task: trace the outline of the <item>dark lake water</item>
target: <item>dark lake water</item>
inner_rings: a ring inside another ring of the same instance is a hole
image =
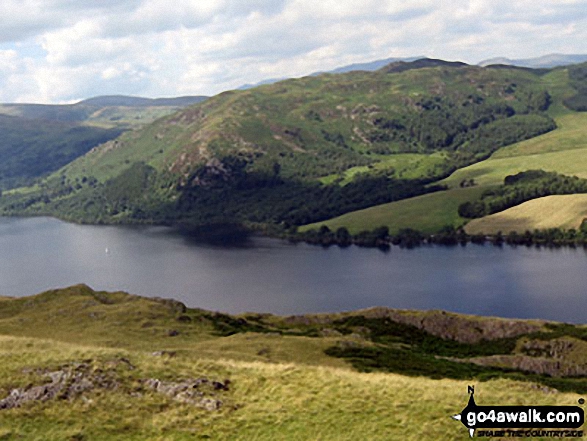
[[[0,218],[0,295],[19,296],[34,294],[49,289],[83,283],[100,290],[124,290],[135,294],[175,298],[189,306],[234,313],[250,311],[290,314],[351,310],[376,306],[411,309],[441,309],[465,313],[524,318],[539,318],[587,324],[587,252],[581,248],[542,249],[468,245],[464,247],[422,247],[410,250],[393,247],[388,253],[373,249],[331,247],[327,249],[303,244],[295,245],[265,238],[253,238],[245,246],[228,248],[199,244],[164,227],[137,228],[110,226],[85,226],[70,224],[49,218]]]

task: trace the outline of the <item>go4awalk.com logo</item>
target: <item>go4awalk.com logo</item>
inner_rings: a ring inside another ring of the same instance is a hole
[[[468,386],[469,401],[466,407],[458,414],[453,416],[453,419],[458,420],[469,430],[470,437],[473,437],[477,429],[477,436],[486,437],[498,436],[503,437],[555,437],[559,438],[568,437],[583,437],[583,431],[579,429],[584,425],[584,410],[578,406],[480,406],[475,403],[474,386]],[[578,403],[583,404],[585,400],[581,399]]]

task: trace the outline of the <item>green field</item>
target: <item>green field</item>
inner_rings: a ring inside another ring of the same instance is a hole
[[[381,226],[387,226],[392,234],[401,229],[410,228],[427,233],[433,233],[447,225],[458,226],[464,224],[466,220],[460,217],[457,212],[458,206],[462,203],[476,199],[482,192],[483,188],[477,187],[438,192],[383,205],[376,206],[346,214],[323,222],[319,222],[301,227],[300,232],[318,228],[323,225],[327,226],[333,231],[341,227],[347,228],[352,235],[365,230],[372,230]]]
[[[419,440],[464,439],[468,436],[463,426],[449,417],[466,407],[467,386],[474,383],[479,404],[512,405],[576,405],[579,393],[558,391],[531,380],[526,374],[519,381],[489,376],[483,379],[433,379],[428,375],[407,376],[394,373],[360,373],[340,358],[325,355],[324,350],[333,346],[355,348],[386,347],[381,343],[373,343],[363,327],[355,326],[352,334],[335,333],[336,320],[355,317],[379,317],[384,311],[359,311],[355,313],[298,317],[297,320],[265,315],[231,317],[183,307],[177,302],[146,299],[128,294],[96,292],[82,285],[20,299],[0,298],[0,401],[17,388],[24,391],[52,382],[46,373],[74,372],[94,379],[94,384],[76,383],[72,376],[67,384],[78,384],[78,391],[69,389],[58,397],[24,403],[13,409],[0,409],[0,438],[7,440],[199,440]],[[217,410],[206,410],[175,395],[166,395],[146,386],[148,379],[172,382],[204,378],[226,384],[228,389],[201,389],[207,398],[221,401]],[[586,348],[584,327],[567,327],[562,332],[552,331],[554,337],[573,342],[566,363],[583,363]],[[521,324],[508,321],[505,328],[499,319],[449,315],[462,323],[461,333],[497,324],[496,329],[513,329]],[[400,311],[398,317],[420,316],[435,317],[434,313]],[[541,322],[524,322],[527,329],[546,330]],[[274,331],[251,330],[246,331],[246,326],[261,326]],[[304,336],[312,328],[324,335]],[[519,345],[529,338],[522,336]],[[389,333],[395,329],[390,321]]]

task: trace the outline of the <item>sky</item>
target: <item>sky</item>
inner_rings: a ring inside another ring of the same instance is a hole
[[[578,54],[587,53],[587,0],[123,0],[0,0],[0,102],[68,103],[94,96],[118,94],[152,97],[165,97],[185,95],[211,95],[269,78],[296,77],[349,64],[393,57],[424,56],[475,63],[492,57],[527,58],[553,53]]]

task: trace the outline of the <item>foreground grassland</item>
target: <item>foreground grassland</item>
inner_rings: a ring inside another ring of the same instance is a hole
[[[147,299],[122,293],[103,293],[81,285],[21,299],[0,298],[0,401],[15,389],[27,390],[49,382],[46,373],[82,366],[89,375],[109,378],[110,383],[44,401],[32,401],[12,409],[0,409],[0,439],[53,440],[185,440],[190,439],[239,440],[415,440],[466,439],[465,427],[449,418],[465,406],[467,385],[475,384],[479,404],[542,404],[574,405],[587,390],[580,377],[575,380],[558,372],[551,378],[562,386],[558,392],[546,377],[530,373],[513,378],[503,370],[486,370],[496,356],[503,367],[525,357],[543,368],[553,361],[570,369],[584,369],[587,334],[584,327],[428,313],[376,309],[351,313],[296,317],[281,317],[257,314],[234,317],[184,307],[178,302]],[[146,379],[174,382],[203,378],[229,385],[226,389],[205,392],[221,403],[216,410],[209,410],[147,388]],[[419,350],[429,344],[457,357],[477,355],[474,365],[485,374],[443,374],[443,366],[474,366],[426,356]],[[477,339],[477,332],[509,338],[482,340],[476,344],[455,343],[455,340]],[[557,346],[557,355],[525,356],[522,349],[531,347],[535,352]],[[333,350],[357,352],[352,358],[332,356]],[[513,355],[478,356],[482,353],[503,353],[505,346]],[[360,352],[382,355],[381,359],[360,357]],[[400,366],[384,359],[387,353],[404,364]],[[405,323],[424,323],[425,333]],[[425,365],[439,363],[435,375]],[[407,374],[393,373],[394,369],[405,369]],[[440,341],[433,333],[446,333]],[[402,341],[411,341],[412,351]]]

